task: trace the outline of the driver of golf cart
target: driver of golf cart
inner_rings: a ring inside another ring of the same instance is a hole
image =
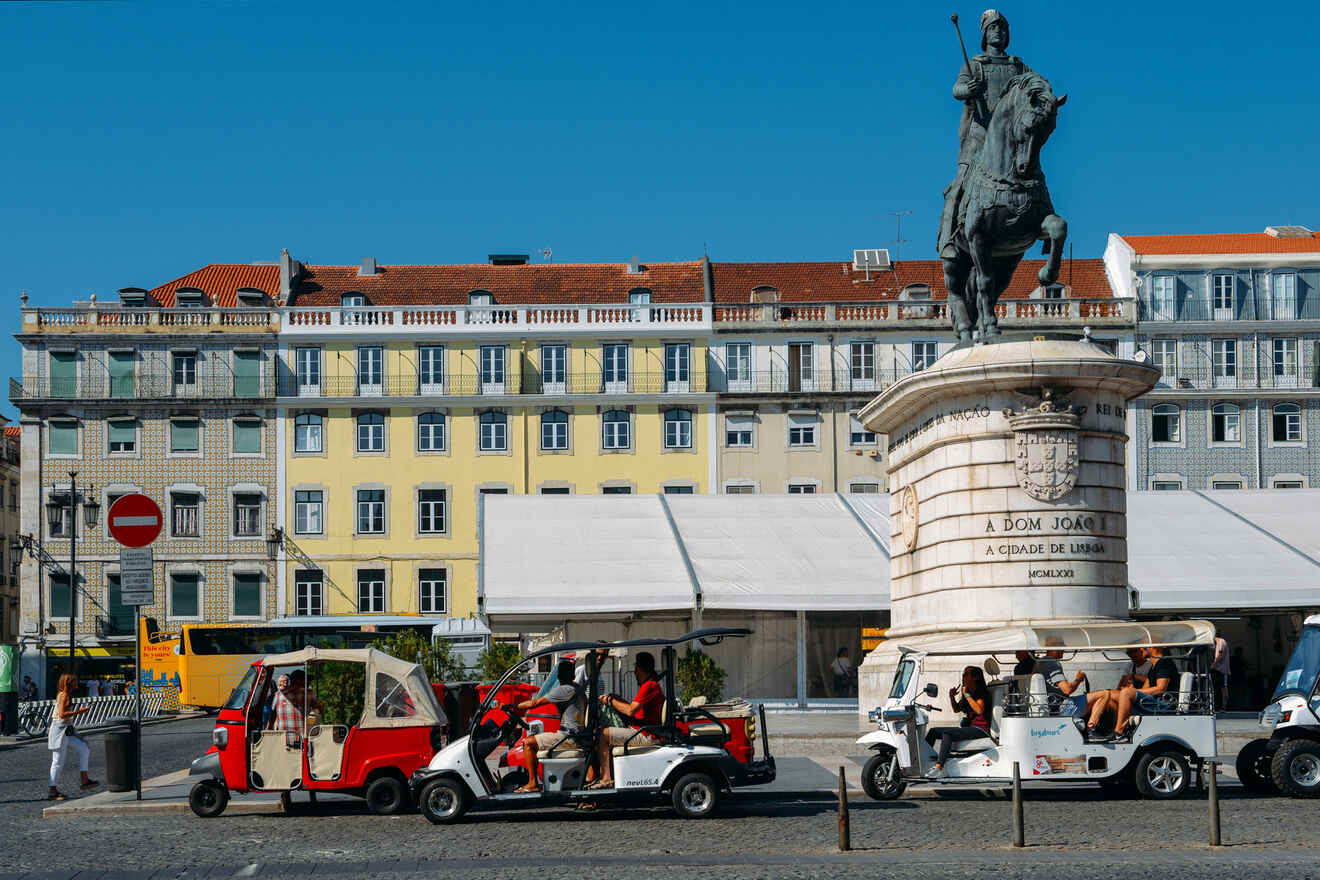
[[[603,706],[612,708],[623,715],[630,727],[606,727],[601,732],[597,747],[597,758],[601,773],[601,779],[589,788],[612,788],[614,783],[611,762],[611,750],[618,745],[635,748],[657,744],[645,728],[661,725],[665,695],[657,680],[654,656],[647,651],[637,652],[634,670],[639,686],[637,693],[631,703],[613,694],[602,695],[600,699]]]
[[[574,663],[566,659],[557,663],[556,678],[558,684],[544,695],[517,704],[511,708],[521,717],[534,708],[545,705],[553,705],[560,716],[560,729],[556,732],[544,732],[523,738],[524,763],[528,773],[528,782],[516,790],[517,794],[539,791],[538,774],[538,753],[551,751],[560,745],[573,746],[573,736],[583,731],[582,721],[585,704],[585,693],[575,681]]]

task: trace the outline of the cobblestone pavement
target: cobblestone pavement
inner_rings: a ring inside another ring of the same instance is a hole
[[[461,825],[437,829],[418,816],[375,817],[356,802],[305,808],[291,816],[227,815],[207,822],[190,815],[41,819],[49,754],[40,743],[0,753],[0,876],[77,876],[82,880],[105,876],[303,876],[404,878],[443,875],[479,878],[527,877],[539,871],[571,877],[659,877],[705,869],[722,877],[856,877],[859,870],[878,875],[981,877],[1005,873],[1032,878],[1158,876],[1167,880],[1231,871],[1235,876],[1320,877],[1320,805],[1306,801],[1235,796],[1222,800],[1225,849],[1206,848],[1207,804],[1200,796],[1167,803],[1104,797],[1098,789],[1031,795],[1026,802],[1027,850],[1010,848],[1011,805],[1003,800],[969,796],[884,803],[854,802],[851,814],[853,853],[839,854],[833,799],[771,801],[740,797],[712,820],[685,823],[663,808],[585,814],[563,809],[534,812],[477,812]],[[212,723],[202,719],[147,728],[146,773],[176,770],[205,748]],[[104,748],[93,739],[93,775],[100,778]]]

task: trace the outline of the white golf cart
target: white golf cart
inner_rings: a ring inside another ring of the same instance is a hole
[[[1297,797],[1320,797],[1320,694],[1316,685],[1320,674],[1320,615],[1312,615],[1305,620],[1299,641],[1283,673],[1269,704],[1260,715],[1260,723],[1271,731],[1269,738],[1254,740],[1242,748],[1237,758],[1236,767],[1240,780],[1247,789],[1256,793],[1272,793],[1279,791]]]
[[[941,784],[1010,783],[1015,762],[1024,780],[1070,783],[1089,781],[1115,787],[1132,783],[1146,797],[1164,799],[1182,796],[1190,786],[1191,764],[1216,755],[1216,725],[1206,655],[1215,638],[1213,625],[1205,621],[1148,623],[1121,622],[1070,626],[1016,626],[955,637],[914,650],[900,647],[901,657],[887,702],[868,715],[879,727],[857,740],[875,752],[862,771],[863,788],[875,800],[898,798],[911,780]],[[1047,651],[1062,651],[1064,663],[1089,655],[1093,660],[1126,661],[1125,649],[1158,645],[1182,669],[1178,680],[1159,700],[1159,710],[1135,716],[1135,725],[1123,738],[1087,733],[1085,713],[1077,711],[1077,701],[1049,692],[1043,675],[999,677],[1000,661],[1011,664],[1016,651],[1030,651],[1039,658]],[[923,663],[930,656],[985,656],[983,663],[992,699],[992,724],[986,737],[957,743],[941,774],[932,773],[937,751],[926,741],[931,712],[940,710],[918,700],[942,696],[934,681],[921,687]]]
[[[451,742],[433,757],[428,766],[414,773],[409,785],[422,814],[434,824],[457,823],[472,806],[482,805],[522,809],[590,801],[600,805],[647,802],[668,798],[681,818],[703,818],[714,814],[722,795],[734,788],[769,783],[775,779],[775,761],[769,754],[768,739],[763,739],[762,760],[752,760],[749,739],[755,738],[755,721],[746,713],[725,717],[702,706],[681,707],[675,698],[676,647],[693,641],[712,646],[725,638],[751,635],[750,629],[720,627],[692,631],[676,638],[645,638],[611,643],[587,642],[561,643],[527,655],[491,689],[473,716],[469,734]],[[580,733],[570,734],[538,755],[540,790],[533,792],[511,791],[515,784],[528,781],[525,768],[501,760],[523,735],[542,732],[544,722],[524,719],[497,700],[509,682],[516,680],[541,657],[588,652],[598,649],[659,650],[657,675],[666,698],[660,725],[642,729],[656,743],[627,743],[612,748],[614,788],[586,789],[588,769],[595,760],[597,736],[604,723],[597,691],[597,674],[588,675],[586,724]],[[761,731],[765,737],[765,713],[760,710]]]

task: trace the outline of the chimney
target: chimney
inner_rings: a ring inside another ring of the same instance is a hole
[[[634,254],[627,265],[627,274],[640,274],[642,270],[638,255]]]
[[[280,271],[280,300],[288,303],[294,285],[302,274],[303,266],[299,261],[292,259],[286,247],[282,252],[279,263]]]
[[[379,274],[375,257],[367,257],[362,260],[360,268],[358,272],[358,276],[373,276]]]

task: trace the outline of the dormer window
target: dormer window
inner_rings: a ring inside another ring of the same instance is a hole
[[[1045,286],[1041,288],[1041,294],[1044,299],[1063,299],[1066,295],[1066,289],[1064,285],[1055,283]]]
[[[349,292],[341,295],[341,307],[348,308],[353,308],[364,307],[366,304],[366,298],[364,294],[359,292]]]
[[[649,304],[652,302],[652,291],[645,288],[636,288],[628,292],[629,303],[634,305]]]
[[[265,304],[266,300],[266,292],[260,289],[249,287],[242,287],[235,292],[239,303],[245,306],[257,306]]]
[[[928,300],[932,297],[930,285],[923,283],[916,283],[906,286],[901,292],[900,299],[905,300]]]
[[[494,306],[494,297],[492,293],[486,290],[474,290],[469,292],[468,297],[469,306]]]
[[[134,307],[138,308],[146,306],[146,289],[128,287],[119,290],[121,304],[125,307]]]
[[[780,297],[778,288],[770,286],[759,286],[752,289],[749,300],[753,303],[777,303]]]
[[[204,306],[204,293],[201,289],[189,287],[182,287],[175,291],[177,308],[200,308]]]

